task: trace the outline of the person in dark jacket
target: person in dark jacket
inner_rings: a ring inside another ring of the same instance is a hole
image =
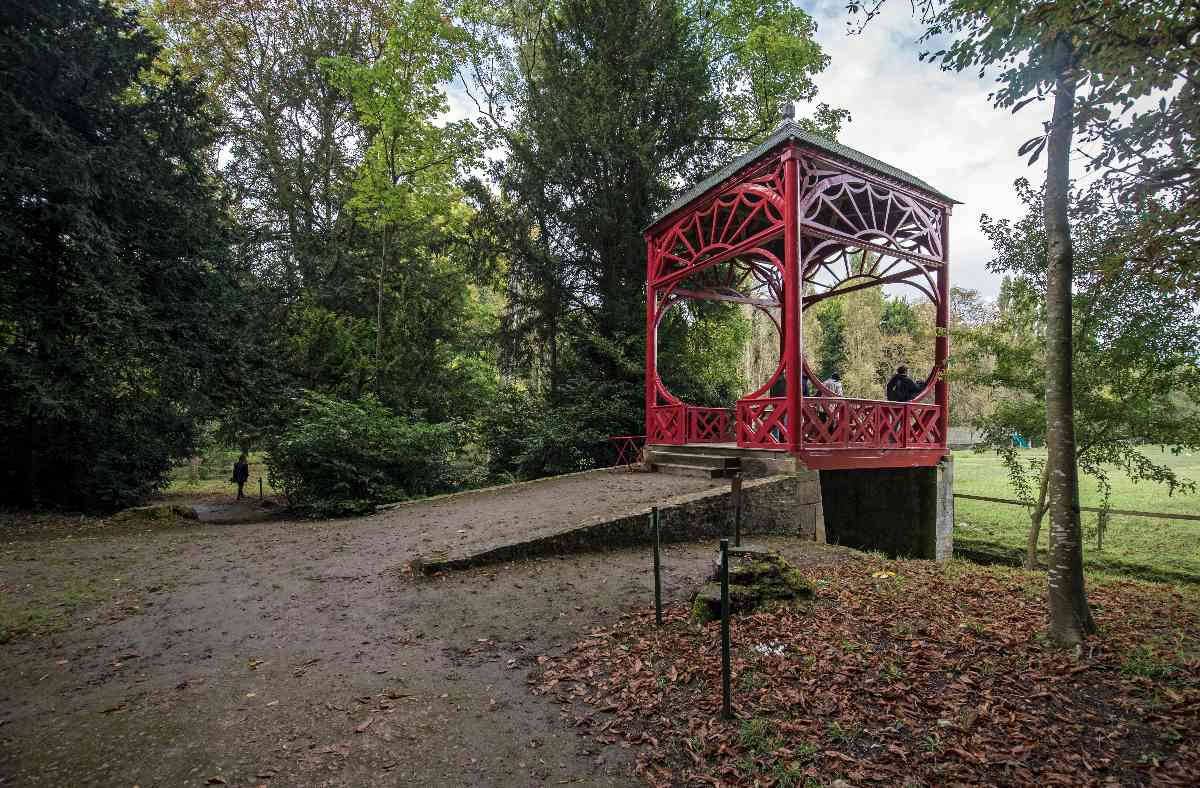
[[[916,382],[907,375],[907,366],[901,365],[889,381],[886,387],[886,397],[888,401],[905,402],[910,401],[920,390]]]
[[[237,500],[243,499],[243,489],[249,475],[249,469],[246,452],[242,452],[234,466],[231,481],[237,484]]]

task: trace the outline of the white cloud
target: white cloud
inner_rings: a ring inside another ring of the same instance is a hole
[[[995,83],[989,78],[977,79],[977,72],[946,73],[933,64],[918,62],[920,26],[913,20],[910,4],[893,0],[860,36],[847,34],[844,2],[824,3],[808,10],[820,24],[817,37],[831,61],[828,69],[817,77],[819,100],[851,111],[852,121],[843,128],[839,141],[918,176],[965,204],[956,207],[950,224],[951,280],[956,286],[976,288],[993,297],[999,289],[999,278],[984,268],[992,249],[978,227],[981,213],[1014,218],[1022,212],[1011,185],[1021,175],[1037,183],[1045,176],[1042,163],[1029,167],[1015,153],[1021,143],[1039,133],[1045,111],[1036,103],[1015,114],[993,108],[987,97]]]

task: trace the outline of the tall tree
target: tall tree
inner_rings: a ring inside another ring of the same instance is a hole
[[[815,311],[816,317],[821,329],[819,344],[820,371],[821,377],[826,379],[834,373],[845,374],[848,357],[846,338],[846,329],[845,308],[842,300],[838,298],[831,298],[818,305]]]
[[[168,36],[170,59],[197,78],[222,111],[220,147],[212,152],[213,162],[234,197],[244,254],[254,262],[256,272],[289,302],[306,290],[337,299],[348,269],[356,266],[355,247],[362,243],[363,228],[344,212],[354,171],[368,142],[351,96],[332,80],[326,60],[343,56],[366,61],[378,54],[384,43],[389,8],[383,0],[233,0],[157,0],[150,7]]]
[[[511,4],[502,15],[477,23],[492,30],[493,59],[480,59],[467,81],[482,113],[500,134],[509,156],[493,170],[495,192],[480,188],[484,216],[495,217],[496,235],[506,237],[510,259],[511,328],[521,333],[510,346],[535,338],[546,348],[542,356],[523,360],[547,365],[551,399],[569,391],[620,403],[620,416],[602,428],[608,432],[641,430],[645,253],[641,232],[676,190],[711,170],[721,159],[761,138],[775,125],[780,101],[814,96],[813,76],[828,62],[811,36],[815,26],[805,12],[779,1],[691,3],[668,0],[566,0],[544,6]],[[825,108],[806,123],[834,132],[845,114]],[[512,67],[490,68],[495,61]]]
[[[1111,177],[1129,176],[1141,196],[1156,200],[1150,212],[1172,220],[1145,224],[1159,243],[1144,243],[1145,267],[1180,282],[1196,272],[1194,249],[1157,232],[1164,228],[1195,228],[1197,211],[1194,185],[1200,177],[1197,153],[1198,116],[1194,101],[1200,63],[1195,42],[1200,26],[1200,3],[1113,3],[1100,0],[1037,2],[1030,0],[922,0],[913,7],[927,27],[923,40],[939,44],[950,37],[943,49],[922,55],[952,70],[997,68],[999,88],[991,95],[996,107],[1018,110],[1031,102],[1051,97],[1054,103],[1043,134],[1027,142],[1018,152],[1035,161],[1044,149],[1048,157],[1044,213],[1047,249],[1047,337],[1046,415],[1048,430],[1051,526],[1056,542],[1049,574],[1050,634],[1059,644],[1077,645],[1094,630],[1084,591],[1070,373],[1072,259],[1068,199],[1072,139],[1076,131],[1101,149],[1092,164]],[[886,1],[863,4],[854,0],[848,7],[870,19]],[[1138,108],[1158,98],[1158,109],[1146,113]]]
[[[213,414],[242,369],[237,344],[243,337],[237,274],[228,255],[225,210],[209,176],[206,157],[214,138],[213,119],[197,86],[159,64],[160,47],[135,16],[94,0],[57,0],[33,4],[6,4],[0,12],[0,237],[7,252],[0,261],[0,426],[7,438],[0,454],[0,501],[27,505],[56,504],[96,510],[131,504],[162,483],[171,461],[187,455],[195,444],[197,423]]]
[[[1046,136],[1047,170],[1043,215],[1046,238],[1046,361],[1045,394],[1048,495],[1053,555],[1048,568],[1049,600],[1051,626],[1059,640],[1070,645],[1096,630],[1084,589],[1080,512],[1072,382],[1072,309],[1073,253],[1069,220],[1070,162],[1076,82],[1073,48],[1069,34],[1060,31],[1048,45],[1050,74],[1053,81],[1053,108]]]
[[[154,5],[155,15],[170,36],[172,61],[196,72],[225,117],[213,156],[216,172],[231,192],[242,233],[237,251],[252,265],[271,331],[262,364],[275,373],[255,395],[260,436],[288,421],[302,389],[354,401],[369,392],[393,412],[437,422],[485,407],[486,392],[495,386],[495,354],[489,346],[496,319],[490,280],[490,260],[475,248],[468,227],[471,213],[458,186],[462,171],[476,164],[478,149],[471,124],[445,122],[448,84],[469,40],[433,0],[273,0],[229,3],[206,0],[164,0]]]
[[[461,225],[466,217],[460,207],[462,195],[457,186],[459,172],[476,163],[480,138],[471,121],[436,123],[449,108],[445,90],[468,42],[465,33],[451,24],[434,0],[403,0],[392,5],[387,36],[378,55],[365,62],[344,56],[326,61],[334,83],[352,98],[369,142],[353,183],[354,192],[347,205],[359,221],[379,235],[379,265],[376,290],[375,378],[384,362],[384,310],[389,270],[395,271],[397,251],[409,257],[409,267],[419,270],[398,272],[404,277],[430,275],[423,265],[430,255],[410,254],[431,235],[444,234],[447,225]]]

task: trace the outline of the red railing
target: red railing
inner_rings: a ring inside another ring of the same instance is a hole
[[[731,409],[673,404],[651,408],[648,436],[651,443],[670,444],[734,442],[735,434]]]
[[[624,467],[631,469],[643,461],[643,449],[646,442],[646,435],[619,435],[617,436],[610,436],[609,440],[615,451],[615,458],[614,467]]]
[[[801,400],[801,446],[826,449],[940,448],[945,446],[940,407],[934,404],[911,402],[903,403],[834,397],[814,397]],[[652,407],[648,434],[650,443],[668,444],[737,442],[740,446],[781,450],[787,448],[793,423],[786,397],[739,400],[735,410],[674,404]]]
[[[803,445],[825,448],[927,448],[944,446],[945,437],[942,433],[939,405],[919,403],[901,403],[831,397],[816,397],[803,399]]]
[[[763,398],[761,399],[742,400],[737,403],[736,433],[738,445],[745,446],[776,449],[787,448],[790,432],[789,406],[786,398]]]
[[[654,406],[650,409],[647,433],[649,442],[659,444],[683,444],[685,440],[686,423],[685,410],[686,406],[679,404],[677,405]]]
[[[686,443],[715,443],[732,442],[736,439],[733,427],[732,409],[720,408],[687,406],[687,426]]]
[[[943,434],[941,414],[941,407],[936,404],[905,403],[906,421],[906,444],[911,447],[919,446],[924,447],[937,447],[944,446],[947,436]]]

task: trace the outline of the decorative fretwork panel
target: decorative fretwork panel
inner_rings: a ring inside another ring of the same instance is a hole
[[[788,411],[788,403],[786,398],[762,398],[764,399],[742,400],[737,403],[737,438],[739,445],[766,448],[784,448],[789,442],[790,419]]]
[[[648,442],[662,444],[684,444],[685,412],[685,405],[679,405],[653,406],[650,410],[649,426],[647,430]]]
[[[836,398],[807,398],[802,402],[802,427],[803,443],[811,445],[839,445],[845,442],[844,434],[846,429],[845,409],[846,401]]]
[[[820,159],[801,158],[799,219],[806,229],[831,237],[854,241],[861,246],[882,251],[891,250],[933,262],[944,260],[942,233],[943,209],[904,191],[834,167]]]
[[[858,286],[870,286],[901,282],[918,290],[934,304],[938,301],[935,272],[919,261],[846,245],[843,241],[824,239],[807,239],[803,263],[805,289],[810,294],[806,303],[814,303],[826,295]]]
[[[764,245],[783,232],[783,201],[782,166],[775,161],[771,166],[727,189],[701,210],[687,213],[658,237],[655,243],[655,265],[650,275],[653,283],[684,271],[699,267],[734,250],[748,250],[757,245]]]
[[[908,431],[906,442],[908,446],[940,446],[945,444],[941,426],[941,408],[936,405],[930,405],[914,403],[906,404],[907,417],[906,424]]]
[[[735,438],[731,409],[725,408],[719,408],[688,406],[687,411],[688,420],[687,433],[687,443],[715,443],[732,442]]]
[[[845,439],[848,446],[864,446],[869,447],[879,445],[879,426],[875,407],[871,404],[857,401],[847,401],[845,408]]]
[[[878,434],[878,446],[883,447],[899,447],[905,445],[905,432],[906,410],[904,405],[881,405],[876,406],[876,419]]]

